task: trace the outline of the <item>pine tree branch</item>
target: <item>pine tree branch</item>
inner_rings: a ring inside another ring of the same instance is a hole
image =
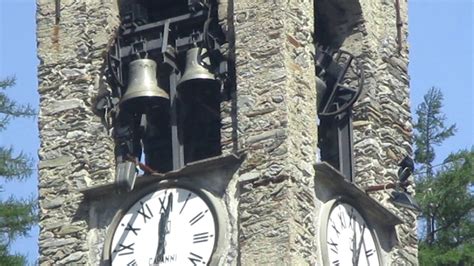
[[[438,229],[433,230],[433,236],[436,233],[446,229],[450,227],[460,220],[463,217],[468,213],[464,213],[462,214],[461,214],[451,219],[450,220],[448,223],[442,226],[437,228]]]
[[[38,221],[36,209],[37,207],[37,200],[33,198],[27,200],[15,199],[12,197],[5,201],[0,201],[0,265],[26,265],[27,260],[26,256],[15,254],[13,255],[9,253],[10,244],[19,236],[27,236],[29,231]],[[13,155],[13,148],[8,148],[0,147],[0,176],[8,180],[21,180],[31,175],[33,160],[21,152],[17,155]],[[29,105],[22,105],[9,98],[3,91],[15,85],[15,77],[8,77],[0,81],[0,131],[5,129],[12,118],[25,117],[35,117],[37,112]]]
[[[29,105],[19,105],[2,92],[0,92],[0,112],[1,114],[10,116],[15,117],[27,117],[36,116],[37,114],[36,110]]]
[[[7,237],[1,242],[9,246],[10,242],[20,236],[27,236],[28,232],[31,228],[37,221],[36,206],[36,202],[34,199],[24,200],[18,200],[11,197],[8,200],[0,202],[0,228],[2,232],[2,235]]]
[[[20,153],[16,156],[13,155],[13,149],[11,148],[5,149],[4,147],[0,147],[0,176],[1,176],[8,180],[17,179],[21,180],[31,175],[32,169],[33,160],[29,157],[22,153]]]
[[[7,77],[4,79],[0,80],[0,89],[5,89],[11,87],[13,87],[16,83],[16,78],[13,76],[9,76],[11,77]]]

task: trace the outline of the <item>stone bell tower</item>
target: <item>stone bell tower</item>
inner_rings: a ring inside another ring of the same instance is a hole
[[[404,189],[408,183],[398,183],[399,162],[411,152],[411,129],[408,88],[407,2],[398,0],[300,1],[196,0],[38,0],[37,19],[40,108],[39,124],[41,141],[39,170],[40,222],[40,265],[202,265],[344,265],[344,258],[360,265],[417,265],[416,212],[394,205],[393,188]],[[385,184],[386,190],[366,194],[366,187]]]

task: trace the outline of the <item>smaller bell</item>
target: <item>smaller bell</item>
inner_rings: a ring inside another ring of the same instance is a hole
[[[150,59],[139,59],[132,61],[129,65],[129,73],[128,78],[129,80],[127,89],[121,100],[120,104],[121,108],[133,113],[144,113],[148,110],[161,105],[168,104],[169,100],[169,96],[166,91],[158,86],[157,77],[157,65],[155,61]]]
[[[177,87],[180,92],[184,92],[186,90],[194,88],[200,88],[219,89],[220,82],[216,79],[214,75],[210,70],[211,65],[209,55],[207,49],[203,48],[195,47],[187,50],[186,57],[186,63],[185,70],[183,75],[179,81]]]

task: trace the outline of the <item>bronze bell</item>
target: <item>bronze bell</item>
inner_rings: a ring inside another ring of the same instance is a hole
[[[127,89],[121,100],[120,104],[121,108],[133,113],[144,113],[152,108],[164,104],[168,104],[169,96],[167,92],[158,86],[156,75],[157,73],[157,65],[155,61],[150,59],[139,59],[132,61],[129,65],[129,80]]]
[[[179,81],[177,87],[179,91],[184,92],[183,90],[190,89],[194,87],[206,87],[211,89],[214,88],[219,88],[220,83],[215,77],[213,73],[209,70],[211,66],[209,55],[207,49],[203,48],[195,47],[187,50],[186,57],[186,61],[185,70],[183,75]]]

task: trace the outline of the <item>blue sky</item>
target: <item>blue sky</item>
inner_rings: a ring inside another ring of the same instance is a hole
[[[38,62],[36,55],[35,12],[35,1],[31,0],[0,0],[0,78],[11,75],[15,75],[17,79],[17,83],[15,87],[8,90],[8,95],[20,103],[28,103],[36,107],[38,106],[39,98],[37,91],[37,81],[36,74]],[[13,146],[15,150],[20,151],[21,150],[30,155],[37,161],[37,151],[39,147],[39,142],[37,124],[37,119],[19,119],[11,122],[7,131],[0,132],[0,145],[5,146]],[[6,191],[0,194],[0,198],[4,199],[12,194],[19,197],[37,196],[37,175],[35,169],[35,174],[25,182],[19,184],[11,183],[5,183],[0,178],[0,183]],[[30,262],[34,262],[38,256],[37,246],[38,228],[35,228],[30,234],[31,238],[24,238],[20,239],[14,243],[13,250],[21,253],[27,255]]]
[[[411,92],[412,109],[422,101],[423,94],[432,86],[440,87],[445,95],[444,110],[449,123],[456,123],[458,128],[457,135],[447,140],[443,146],[437,149],[438,155],[436,162],[441,162],[449,153],[465,148],[470,148],[474,143],[474,90],[473,81],[474,77],[473,30],[474,20],[473,16],[474,0],[409,0],[409,28]],[[35,14],[35,0],[0,0],[0,78],[10,75],[17,76],[17,85],[7,93],[20,103],[29,103],[34,106],[38,106],[36,70],[38,62],[36,55]],[[12,122],[7,131],[0,133],[0,145],[14,146],[17,151],[22,150],[36,158],[39,145],[37,125],[37,119],[20,119]],[[20,197],[37,196],[37,173],[26,182],[18,184],[0,182],[4,186],[5,192],[0,193],[1,199],[13,194]],[[31,233],[31,237],[22,239],[14,243],[13,250],[27,255],[31,263],[38,257],[37,246],[38,231],[36,227]]]
[[[447,117],[448,124],[456,123],[458,130],[455,136],[447,139],[437,151],[436,163],[440,163],[449,153],[464,148],[470,148],[474,143],[474,66],[474,55],[473,51],[474,41],[474,19],[473,15],[474,5],[474,0],[409,0],[409,34],[410,56],[409,72],[411,77],[410,87],[411,91],[412,111],[420,103],[426,90],[432,86],[440,88],[444,94],[444,106],[443,110]]]

